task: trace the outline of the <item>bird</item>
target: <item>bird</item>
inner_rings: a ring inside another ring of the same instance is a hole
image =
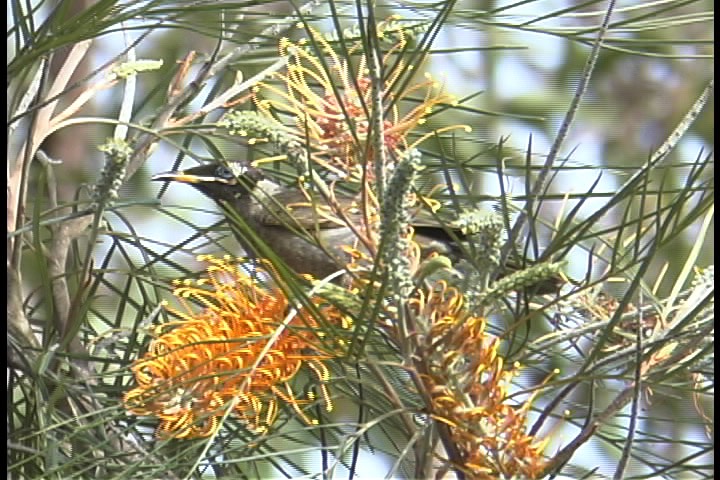
[[[343,213],[340,219],[320,196],[308,199],[308,194],[295,187],[283,185],[269,178],[264,170],[244,161],[235,161],[224,163],[207,163],[184,170],[160,173],[152,176],[150,180],[188,184],[218,204],[223,210],[237,239],[249,257],[262,256],[262,242],[292,270],[299,274],[308,274],[317,279],[324,278],[344,269],[349,260],[348,245],[360,248],[357,229],[347,225],[362,222],[363,214],[358,205],[358,195],[339,193],[333,196],[334,207]],[[458,230],[441,225],[435,218],[427,215],[417,215],[412,221],[414,240],[421,248],[423,258],[433,251],[456,260],[463,250],[459,243],[465,236]],[[541,287],[537,293],[547,293],[558,288],[554,285]],[[247,234],[248,230],[254,232],[251,239]],[[238,228],[244,222],[247,228]]]

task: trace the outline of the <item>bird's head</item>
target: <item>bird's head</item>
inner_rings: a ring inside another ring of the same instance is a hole
[[[150,180],[157,181],[170,181],[189,184],[208,197],[218,202],[224,201],[232,202],[242,197],[250,195],[258,183],[264,179],[262,171],[245,162],[232,162],[225,164],[205,164],[182,171],[161,173],[153,176]]]

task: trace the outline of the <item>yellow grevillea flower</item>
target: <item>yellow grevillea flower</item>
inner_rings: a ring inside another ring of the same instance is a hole
[[[513,478],[537,478],[546,462],[542,454],[548,440],[539,440],[525,433],[528,413],[533,397],[519,405],[509,403],[508,391],[512,378],[518,374],[519,366],[505,369],[502,356],[498,355],[499,338],[486,332],[486,319],[470,316],[464,311],[462,294],[439,281],[435,286],[419,293],[410,303],[417,319],[430,327],[421,354],[427,360],[429,368],[422,380],[431,398],[431,417],[448,426],[453,442],[462,454],[464,469],[470,478],[480,479]]]
[[[310,29],[312,41],[324,58],[320,58],[309,48],[307,39],[295,43],[287,39],[282,39],[279,46],[280,55],[288,58],[287,72],[275,73],[272,77],[280,81],[282,88],[271,82],[261,82],[254,89],[254,100],[260,113],[274,125],[274,129],[282,131],[302,148],[310,147],[312,160],[340,174],[357,174],[353,167],[373,161],[375,154],[371,151],[364,151],[372,126],[372,99],[373,91],[369,74],[367,52],[356,54],[362,47],[359,41],[349,46],[347,54],[338,55],[330,43],[322,34]],[[405,47],[404,33],[400,29],[397,33],[400,39],[379,61],[387,75],[382,81],[381,92],[384,111],[383,130],[383,146],[395,154],[415,147],[428,136],[444,130],[470,127],[455,125],[409,141],[408,136],[417,125],[423,124],[435,106],[442,104],[456,104],[455,98],[443,92],[442,86],[428,75],[419,83],[401,88],[403,72],[415,69],[413,65],[406,65],[397,53]],[[416,96],[412,108],[400,102]]]
[[[322,361],[333,356],[318,349],[317,321],[302,308],[295,315],[284,293],[279,289],[268,290],[258,286],[258,280],[228,258],[218,259],[204,255],[198,259],[208,262],[207,277],[196,282],[182,281],[173,292],[184,305],[184,309],[166,308],[182,320],[160,326],[145,355],[133,364],[132,369],[137,386],[124,395],[124,404],[133,414],[153,416],[161,419],[156,433],[160,437],[189,438],[208,436],[216,432],[228,408],[254,431],[262,432],[272,424],[282,403],[289,404],[306,424],[317,423],[303,412],[300,406],[312,400],[297,398],[288,383],[305,366],[314,377],[328,412],[333,407],[325,384],[330,375]],[[330,322],[338,321],[334,312],[317,302],[318,307]],[[204,309],[198,312],[187,302],[191,298],[204,305]]]

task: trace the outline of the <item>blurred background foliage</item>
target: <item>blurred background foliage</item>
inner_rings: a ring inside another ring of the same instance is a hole
[[[278,59],[278,39],[308,37],[303,22],[325,33],[367,22],[367,2],[160,1],[134,2],[107,0],[10,2],[8,6],[8,462],[11,478],[289,478],[322,471],[316,446],[328,439],[291,419],[258,445],[242,425],[229,423],[221,442],[152,442],[151,426],[124,413],[120,399],[131,381],[128,366],[145,351],[148,324],[158,322],[159,302],[170,297],[170,279],[196,276],[203,266],[194,259],[198,253],[237,252],[234,240],[216,228],[220,218],[214,206],[189,188],[160,189],[148,181],[151,174],[194,165],[198,159],[260,157],[264,151],[240,138],[220,134],[212,127],[226,107],[189,118],[236,82],[261,73]],[[567,261],[567,274],[577,283],[597,281],[606,294],[640,305],[672,310],[677,293],[691,288],[688,266],[705,269],[713,264],[714,96],[691,117],[685,116],[713,79],[713,1],[617,1],[585,92],[550,172],[551,180],[531,214],[538,229],[514,239],[521,245],[530,237],[541,246],[529,257]],[[471,125],[472,133],[456,131],[422,143],[424,159],[440,181],[444,171],[467,180],[470,203],[486,209],[520,208],[538,178],[575,95],[609,3],[542,0],[510,3],[492,1],[371,3],[374,19],[396,16],[426,25],[411,44],[429,54],[420,70],[429,72],[460,100],[458,105],[438,108],[422,129],[430,131],[452,125]],[[642,423],[626,478],[712,478],[712,435],[714,379],[710,365],[712,347],[705,346],[685,372],[667,366],[644,392],[644,410],[636,416]],[[582,309],[569,300],[539,309],[532,322],[507,331],[499,321],[492,327],[506,338],[508,356],[532,365],[517,385],[537,385],[556,367],[564,380],[539,398],[537,415],[550,405],[553,419],[548,457],[564,447],[583,425],[592,403],[607,404],[631,370],[611,380],[599,362],[596,383],[583,381],[570,396],[558,393],[574,382],[572,364],[586,361],[584,338],[567,335],[572,346],[532,342],[569,328],[562,318],[585,319]],[[334,475],[412,477],[389,424],[384,435],[333,430],[338,445],[354,433],[362,442],[362,462],[339,447],[327,454],[344,462]],[[560,478],[608,478],[617,471],[631,415],[624,410],[558,470]],[[115,201],[93,203],[92,189],[101,179],[106,157],[98,149],[125,124],[132,154]],[[138,75],[130,113],[120,111],[128,92],[125,78],[110,79],[108,65],[127,61],[128,55],[163,63]],[[555,223],[579,205],[576,225],[591,218],[592,229],[582,236],[564,236]],[[355,419],[357,406],[348,387],[332,420]],[[654,153],[669,140],[675,148],[651,169],[643,170]],[[633,284],[636,270],[619,268],[623,254],[642,274],[645,289]],[[618,199],[619,187],[639,172],[644,179]],[[606,366],[633,362],[633,351],[607,359]],[[694,313],[702,328],[713,290]],[[652,225],[638,239],[639,225],[629,219],[643,216]],[[402,397],[411,396],[400,381],[395,385]],[[679,141],[670,135],[679,124],[683,125]],[[47,106],[58,101],[48,120]],[[593,368],[579,374],[593,379]],[[667,215],[673,224],[659,226]]]

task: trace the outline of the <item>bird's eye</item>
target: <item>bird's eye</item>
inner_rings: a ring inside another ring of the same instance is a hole
[[[216,171],[216,175],[217,177],[222,179],[229,180],[235,179],[235,175],[234,174],[229,168],[223,166],[219,166]]]
[[[218,166],[215,172],[215,176],[217,179],[225,181],[225,182],[234,184],[247,173],[247,167],[240,163],[235,163],[231,162],[226,165],[222,165]]]

